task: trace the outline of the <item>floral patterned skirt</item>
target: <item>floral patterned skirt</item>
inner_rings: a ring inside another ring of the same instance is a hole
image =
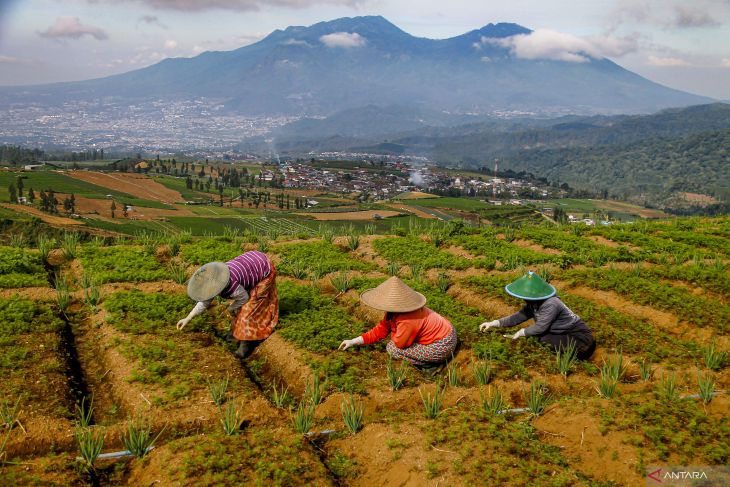
[[[416,366],[428,366],[444,362],[451,357],[455,350],[457,345],[457,337],[455,328],[452,327],[451,333],[442,339],[430,344],[426,345],[415,343],[408,347],[403,349],[399,348],[391,341],[387,344],[387,351],[393,358],[406,360]]]
[[[256,285],[250,292],[250,300],[241,307],[232,327],[232,334],[238,340],[263,340],[270,336],[277,324],[279,317],[278,294],[276,284],[276,271],[273,265],[270,274]]]

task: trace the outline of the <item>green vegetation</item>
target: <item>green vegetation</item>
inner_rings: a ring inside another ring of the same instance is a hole
[[[229,402],[226,407],[220,409],[221,415],[220,421],[225,435],[230,436],[235,435],[239,433],[244,420],[240,412],[234,402]]]
[[[57,332],[63,326],[63,322],[58,318],[48,306],[29,299],[14,296],[9,298],[0,298],[0,337],[6,337],[14,335],[30,333],[46,333]]]
[[[504,410],[509,407],[505,401],[500,391],[495,388],[493,393],[490,388],[488,395],[484,395],[484,390],[480,389],[480,402],[482,411],[488,415],[493,416],[499,414]]]
[[[221,406],[225,401],[229,383],[229,378],[227,377],[221,380],[208,382],[208,388],[211,398],[216,406]]]
[[[361,401],[355,399],[354,395],[351,395],[342,401],[341,405],[341,409],[343,421],[347,429],[353,434],[357,433],[362,428],[364,415],[364,407]]]
[[[162,430],[156,437],[152,438],[152,430],[151,426],[142,424],[141,419],[133,420],[130,419],[127,424],[127,430],[122,438],[122,441],[126,450],[132,453],[135,457],[140,458],[144,457],[154,445],[154,443],[162,433]]]
[[[441,387],[441,383],[437,382],[433,394],[429,391],[425,396],[419,387],[419,393],[423,402],[425,418],[429,419],[434,419],[439,416],[443,405],[443,398],[445,391],[445,387]]]
[[[39,286],[47,286],[47,279],[43,264],[42,256],[37,251],[20,248],[0,246],[0,288],[15,288]]]
[[[438,249],[434,245],[422,240],[417,237],[410,236],[403,238],[383,238],[375,240],[373,244],[376,251],[383,257],[391,262],[396,262],[403,265],[420,265],[427,269],[435,268],[458,269],[464,269],[475,264],[464,258],[456,256],[445,251]]]
[[[159,335],[169,335],[175,332],[174,324],[177,316],[185,316],[191,307],[192,303],[186,295],[180,294],[154,293],[146,293],[136,290],[130,291],[119,291],[110,295],[105,299],[104,306],[108,313],[107,322],[123,333],[136,334],[153,333]],[[198,330],[208,325],[211,316],[204,314],[194,319],[187,329]]]
[[[708,404],[712,399],[714,395],[714,387],[715,383],[713,375],[710,373],[703,374],[700,372],[698,372],[698,379],[699,395],[703,402],[703,403]]]
[[[93,470],[97,458],[102,450],[105,438],[105,434],[103,430],[98,431],[91,428],[78,428],[75,432],[75,437],[83,463],[83,468],[89,470]]]
[[[279,268],[282,274],[292,274],[292,268],[297,266],[307,269],[319,269],[326,273],[349,270],[367,271],[373,269],[373,265],[355,259],[333,244],[324,241],[277,245],[272,250],[282,258],[282,264]]]
[[[180,255],[185,262],[200,265],[213,261],[225,262],[234,258],[243,253],[240,243],[237,243],[229,238],[223,237],[216,237],[197,240],[191,243],[182,245]]]
[[[98,283],[117,282],[139,282],[163,280],[169,277],[165,268],[153,257],[147,255],[132,247],[119,246],[109,247],[86,246],[81,250],[80,259],[85,271],[94,277]]]
[[[299,405],[295,414],[292,418],[294,429],[297,433],[304,434],[309,432],[314,421],[314,407],[310,402],[302,401]]]
[[[407,371],[407,366],[405,361],[401,361],[399,367],[395,367],[391,358],[388,361],[386,372],[388,382],[392,391],[395,391],[401,388],[405,383]]]

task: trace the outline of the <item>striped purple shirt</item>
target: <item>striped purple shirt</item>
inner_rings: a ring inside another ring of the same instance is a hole
[[[225,298],[229,297],[240,284],[248,293],[261,281],[271,273],[271,264],[268,258],[265,254],[258,251],[249,251],[225,263],[230,270],[230,280],[228,285],[220,295]]]

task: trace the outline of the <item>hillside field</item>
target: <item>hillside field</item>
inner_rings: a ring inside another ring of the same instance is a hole
[[[4,233],[0,264],[0,406],[0,482],[4,485],[152,485],[369,485],[394,482],[406,485],[640,485],[650,465],[726,465],[730,459],[727,391],[730,309],[730,219],[681,219],[602,227],[540,225],[506,229],[417,220],[386,232],[375,228],[340,230],[325,225],[307,235],[285,235],[275,232],[227,229],[222,236],[195,237],[185,232],[145,234],[137,237],[92,237],[77,233],[57,233],[51,242],[34,234]],[[192,308],[183,283],[198,265],[213,260],[227,260],[250,248],[268,252],[277,264],[281,315],[277,331],[244,363],[236,360],[225,338],[230,322],[222,302],[178,332],[173,325]],[[359,302],[358,295],[395,273],[428,298],[428,306],[452,320],[462,345],[448,367],[433,378],[389,360],[383,343],[339,352],[336,346],[373,326],[381,316]],[[592,327],[599,346],[592,358],[561,371],[555,356],[533,339],[513,341],[499,333],[478,333],[478,324],[515,312],[521,303],[505,294],[502,286],[529,269],[535,270],[557,287],[560,297]],[[148,427],[155,446],[144,458],[97,459],[92,469],[78,461],[80,437],[103,438],[103,453],[124,450],[130,424]],[[353,402],[364,411],[362,426],[352,433],[344,426],[342,408]],[[441,405],[428,417],[424,404],[434,399]],[[80,427],[80,411],[87,411],[89,426]],[[218,407],[211,392],[219,390]]]

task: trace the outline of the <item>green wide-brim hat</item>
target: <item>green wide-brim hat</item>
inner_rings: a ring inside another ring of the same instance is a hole
[[[207,301],[218,295],[225,289],[229,282],[230,276],[230,271],[227,265],[222,262],[212,262],[204,265],[197,269],[189,281],[187,289],[188,296],[195,301]]]
[[[522,299],[529,300],[543,300],[556,295],[556,289],[531,270],[528,273],[504,287],[506,292],[512,296]]]

